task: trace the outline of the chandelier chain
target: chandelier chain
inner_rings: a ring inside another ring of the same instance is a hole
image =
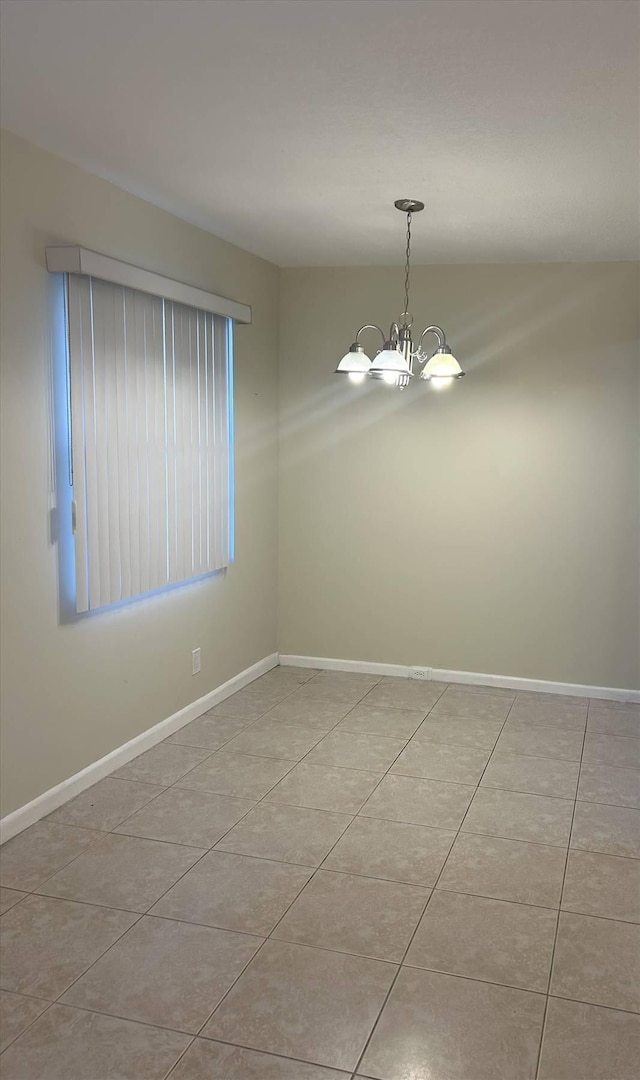
[[[407,230],[406,253],[405,278],[404,313],[408,312],[409,308],[409,295],[410,273],[411,238],[411,226],[412,216],[411,212],[407,212]]]

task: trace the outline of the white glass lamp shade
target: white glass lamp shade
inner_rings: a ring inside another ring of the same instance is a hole
[[[370,375],[375,378],[381,379],[393,385],[397,384],[399,375],[410,379],[411,372],[407,361],[403,354],[390,342],[386,342],[384,348],[374,359],[369,370]]]
[[[354,343],[342,358],[335,369],[335,373],[349,375],[353,381],[360,381],[368,374],[371,364],[370,358],[365,354],[362,346],[358,344]]]
[[[446,344],[438,349],[425,365],[420,377],[426,380],[449,380],[459,378],[464,375],[460,365]]]

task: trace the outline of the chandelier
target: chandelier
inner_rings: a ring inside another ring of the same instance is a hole
[[[379,326],[367,323],[358,330],[353,343],[334,371],[338,374],[346,374],[352,382],[359,383],[368,377],[402,389],[406,387],[414,374],[414,363],[425,364],[419,377],[430,382],[435,386],[444,386],[465,375],[446,341],[445,333],[438,325],[429,325],[422,332],[415,349],[412,334],[413,317],[409,309],[411,241],[412,215],[424,209],[424,202],[410,199],[399,199],[393,205],[407,216],[404,307],[397,322],[392,323],[387,338]],[[359,337],[367,330],[376,330],[382,338],[382,346],[372,361],[365,352]],[[424,339],[429,333],[437,337],[438,347],[431,357],[423,348]]]

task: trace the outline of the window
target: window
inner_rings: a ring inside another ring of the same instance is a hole
[[[233,560],[233,458],[232,319],[173,300],[85,274],[68,273],[67,284],[69,400],[77,613],[137,596],[223,568]]]

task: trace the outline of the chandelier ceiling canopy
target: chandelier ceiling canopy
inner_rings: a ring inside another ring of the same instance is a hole
[[[438,325],[429,325],[421,333],[415,348],[412,336],[413,317],[409,309],[410,284],[411,228],[413,214],[424,210],[424,202],[410,199],[400,199],[395,202],[395,207],[406,215],[406,251],[404,305],[397,322],[392,323],[387,338],[381,328],[375,324],[366,324],[357,331],[354,341],[334,371],[342,375],[346,374],[352,382],[359,383],[369,378],[380,380],[387,384],[403,389],[408,385],[414,374],[414,363],[424,366],[418,377],[437,386],[444,386],[465,375],[447,343],[444,332]],[[381,335],[382,347],[372,360],[365,352],[359,337],[367,330],[375,330]],[[423,347],[424,338],[431,333],[437,338],[438,344],[436,351],[430,357]]]

